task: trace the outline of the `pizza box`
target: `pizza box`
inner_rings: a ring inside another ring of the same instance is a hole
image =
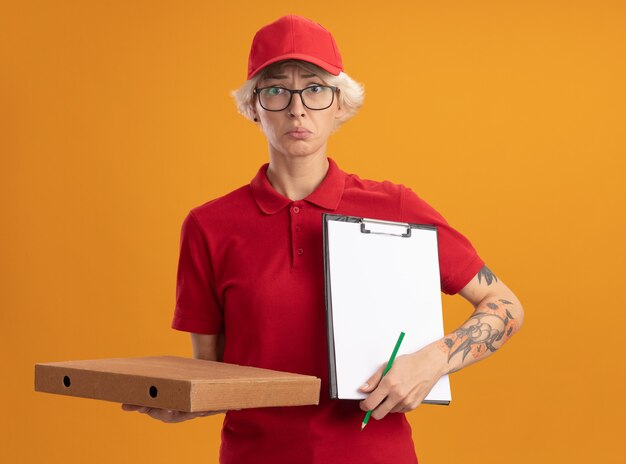
[[[35,364],[35,391],[189,412],[210,411],[283,406],[318,405],[321,379],[312,376],[219,362],[170,356],[115,358],[44,363]]]

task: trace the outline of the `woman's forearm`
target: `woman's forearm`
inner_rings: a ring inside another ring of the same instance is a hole
[[[521,328],[523,320],[523,309],[519,301],[512,295],[490,295],[476,305],[475,310],[468,320],[460,327],[437,342],[438,348],[446,354],[447,364],[447,373],[455,372],[469,365],[486,358],[498,349]]]

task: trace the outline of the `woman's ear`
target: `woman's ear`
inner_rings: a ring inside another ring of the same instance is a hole
[[[340,89],[337,89],[336,101],[337,103],[337,109],[335,115],[335,119],[339,119],[343,117],[345,113],[345,109],[340,103],[341,99],[340,101],[339,95]]]
[[[335,114],[335,118],[337,119],[343,117],[345,112],[345,109],[338,104],[336,113]]]

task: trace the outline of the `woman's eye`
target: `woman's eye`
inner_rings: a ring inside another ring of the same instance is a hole
[[[318,85],[317,86],[313,86],[307,87],[307,91],[311,93],[318,93],[322,91],[322,87]]]
[[[276,87],[272,87],[274,88],[268,88],[266,91],[269,96],[275,96],[279,95],[283,93],[284,89]]]

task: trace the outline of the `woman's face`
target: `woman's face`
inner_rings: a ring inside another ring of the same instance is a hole
[[[261,107],[257,96],[255,102],[256,116],[259,120],[260,125],[268,140],[270,153],[290,157],[305,156],[325,152],[328,137],[335,125],[335,120],[342,115],[343,110],[338,107],[338,100],[336,94],[332,104],[329,108],[322,110],[311,110],[303,105],[300,95],[294,94],[288,107],[281,111],[267,111]],[[295,65],[284,66],[269,74],[257,84],[257,88],[272,86],[278,86],[290,89],[302,89],[315,84],[326,85],[319,77]],[[297,128],[300,132],[294,133]]]

